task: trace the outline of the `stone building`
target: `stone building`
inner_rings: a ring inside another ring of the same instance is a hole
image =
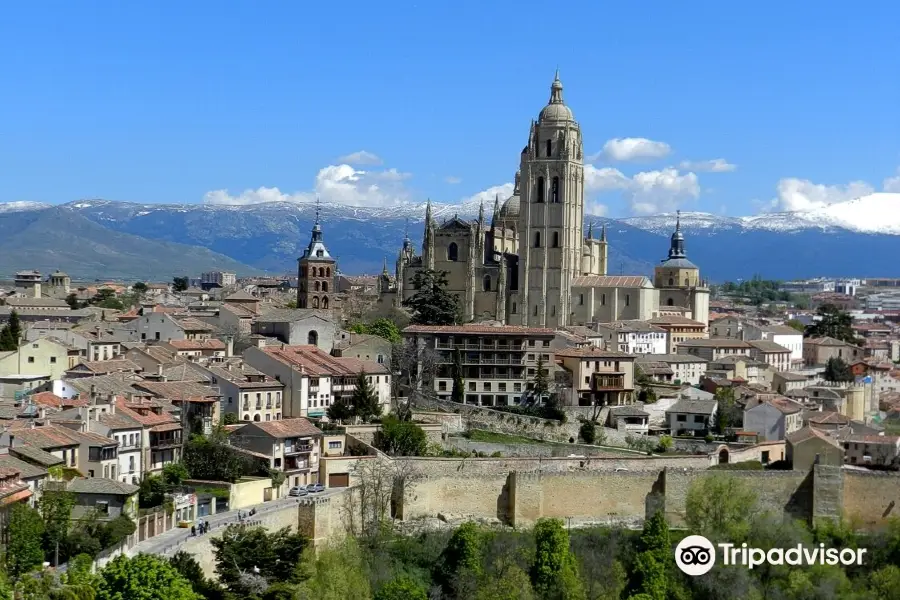
[[[337,303],[336,290],[334,284],[336,272],[336,261],[330,254],[324,243],[320,219],[319,208],[317,204],[315,223],[312,230],[311,240],[303,255],[299,260],[297,302],[297,308],[304,309],[319,309],[326,310],[338,308]]]
[[[513,194],[501,204],[499,197],[495,198],[493,214],[488,223],[483,204],[475,221],[463,220],[457,215],[439,225],[434,219],[430,200],[427,207],[421,257],[407,235],[397,258],[394,278],[385,267],[378,283],[379,301],[383,308],[398,307],[416,292],[413,276],[422,269],[447,272],[448,291],[459,298],[464,322],[494,320],[510,325],[555,329],[564,326],[623,320],[647,320],[659,315],[661,303],[672,310],[682,306],[682,313],[707,325],[709,291],[696,266],[686,259],[680,221],[676,228],[668,256],[656,270],[656,285],[646,276],[608,276],[608,244],[605,225],[596,237],[591,224],[584,230],[584,164],[582,132],[569,107],[563,101],[563,87],[557,74],[551,85],[549,102],[531,124],[527,144],[522,151]]]

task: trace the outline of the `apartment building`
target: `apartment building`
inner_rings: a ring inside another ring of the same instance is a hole
[[[319,454],[323,433],[305,418],[292,418],[277,421],[249,423],[231,433],[230,439],[232,444],[270,457],[270,468],[283,471],[286,477],[281,494],[282,496],[290,487],[318,482]]]
[[[864,349],[830,337],[822,337],[820,338],[810,338],[805,340],[803,349],[804,363],[808,366],[825,366],[830,358],[839,358],[848,364],[863,358],[864,354]]]
[[[253,367],[238,357],[225,361],[195,366],[207,374],[211,385],[219,387],[223,401],[222,409],[224,414],[232,413],[242,422],[264,422],[282,419],[284,384]]]
[[[725,338],[712,338],[710,339],[693,339],[684,341],[678,344],[676,349],[678,354],[692,355],[704,358],[710,361],[716,361],[727,356],[738,355],[749,355],[752,347],[749,343],[741,340]]]
[[[455,356],[459,356],[465,388],[464,403],[485,406],[501,406],[518,404],[534,379],[539,359],[550,374],[554,367],[554,351],[551,346],[556,333],[551,329],[516,326],[466,325],[454,326],[434,326],[414,325],[402,330],[403,339],[419,348],[434,350],[438,361],[434,381],[434,390],[439,398],[450,400],[453,387],[453,372]]]
[[[575,406],[592,406],[596,405],[617,406],[632,404],[634,388],[634,364],[636,356],[622,352],[589,347],[558,350],[556,354],[557,361],[566,372],[569,385],[563,400],[564,404]]]
[[[643,365],[652,364],[664,365],[669,370],[670,375],[662,371],[661,376],[655,376],[648,374],[651,378],[662,382],[695,385],[699,385],[701,379],[707,371],[709,361],[701,357],[689,354],[660,354],[656,355],[641,355],[636,358],[636,365],[647,373]]]
[[[691,340],[704,339],[708,337],[707,328],[707,324],[679,315],[663,315],[647,320],[650,324],[663,329],[667,332],[667,348],[666,353],[672,354],[677,353],[677,348],[678,344]]]
[[[668,333],[665,329],[645,321],[631,320],[633,321],[619,321],[608,323],[598,323],[594,327],[602,336],[605,346],[609,350],[614,350],[631,354],[666,354]]]

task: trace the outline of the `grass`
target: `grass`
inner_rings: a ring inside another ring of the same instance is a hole
[[[545,443],[544,441],[526,437],[495,432],[482,430],[471,430],[465,433],[466,438],[472,441],[479,442],[505,444],[541,444]]]

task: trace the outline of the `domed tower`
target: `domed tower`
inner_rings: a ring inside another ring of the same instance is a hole
[[[521,321],[523,325],[553,328],[569,324],[572,280],[581,272],[582,261],[584,196],[583,145],[580,128],[563,99],[563,86],[557,73],[551,85],[549,102],[542,110],[537,121],[532,123],[528,143],[521,155],[520,203],[518,233],[521,281]]]
[[[317,199],[316,216],[309,244],[303,255],[299,260],[297,308],[321,309],[325,310],[338,308],[335,295],[334,280],[336,273],[336,263],[324,244],[322,229],[320,223],[320,211]]]
[[[691,311],[690,318],[708,325],[709,305],[709,290],[707,284],[700,277],[699,268],[687,258],[685,248],[685,237],[680,226],[680,211],[677,211],[675,232],[671,235],[668,256],[655,268],[654,285],[659,292],[659,310],[683,308]]]

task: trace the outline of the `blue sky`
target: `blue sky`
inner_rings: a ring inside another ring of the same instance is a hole
[[[583,128],[586,155],[599,155],[608,139],[643,138],[654,143],[614,143],[589,168],[592,210],[614,216],[679,208],[742,215],[774,207],[799,209],[883,189],[899,191],[900,101],[900,53],[894,49],[900,5],[884,0],[866,2],[864,12],[845,3],[753,2],[740,9],[721,2],[571,2],[565,5],[521,1],[393,2],[81,2],[9,3],[0,22],[0,201],[64,202],[89,197],[146,202],[250,202],[268,199],[306,200],[319,193],[325,201],[365,204],[434,200],[449,202],[508,191],[530,123],[547,101],[554,70],[559,65],[566,100]],[[702,161],[722,159],[726,172],[706,172]],[[657,156],[632,161],[628,148]],[[363,161],[339,159],[364,150]]]

